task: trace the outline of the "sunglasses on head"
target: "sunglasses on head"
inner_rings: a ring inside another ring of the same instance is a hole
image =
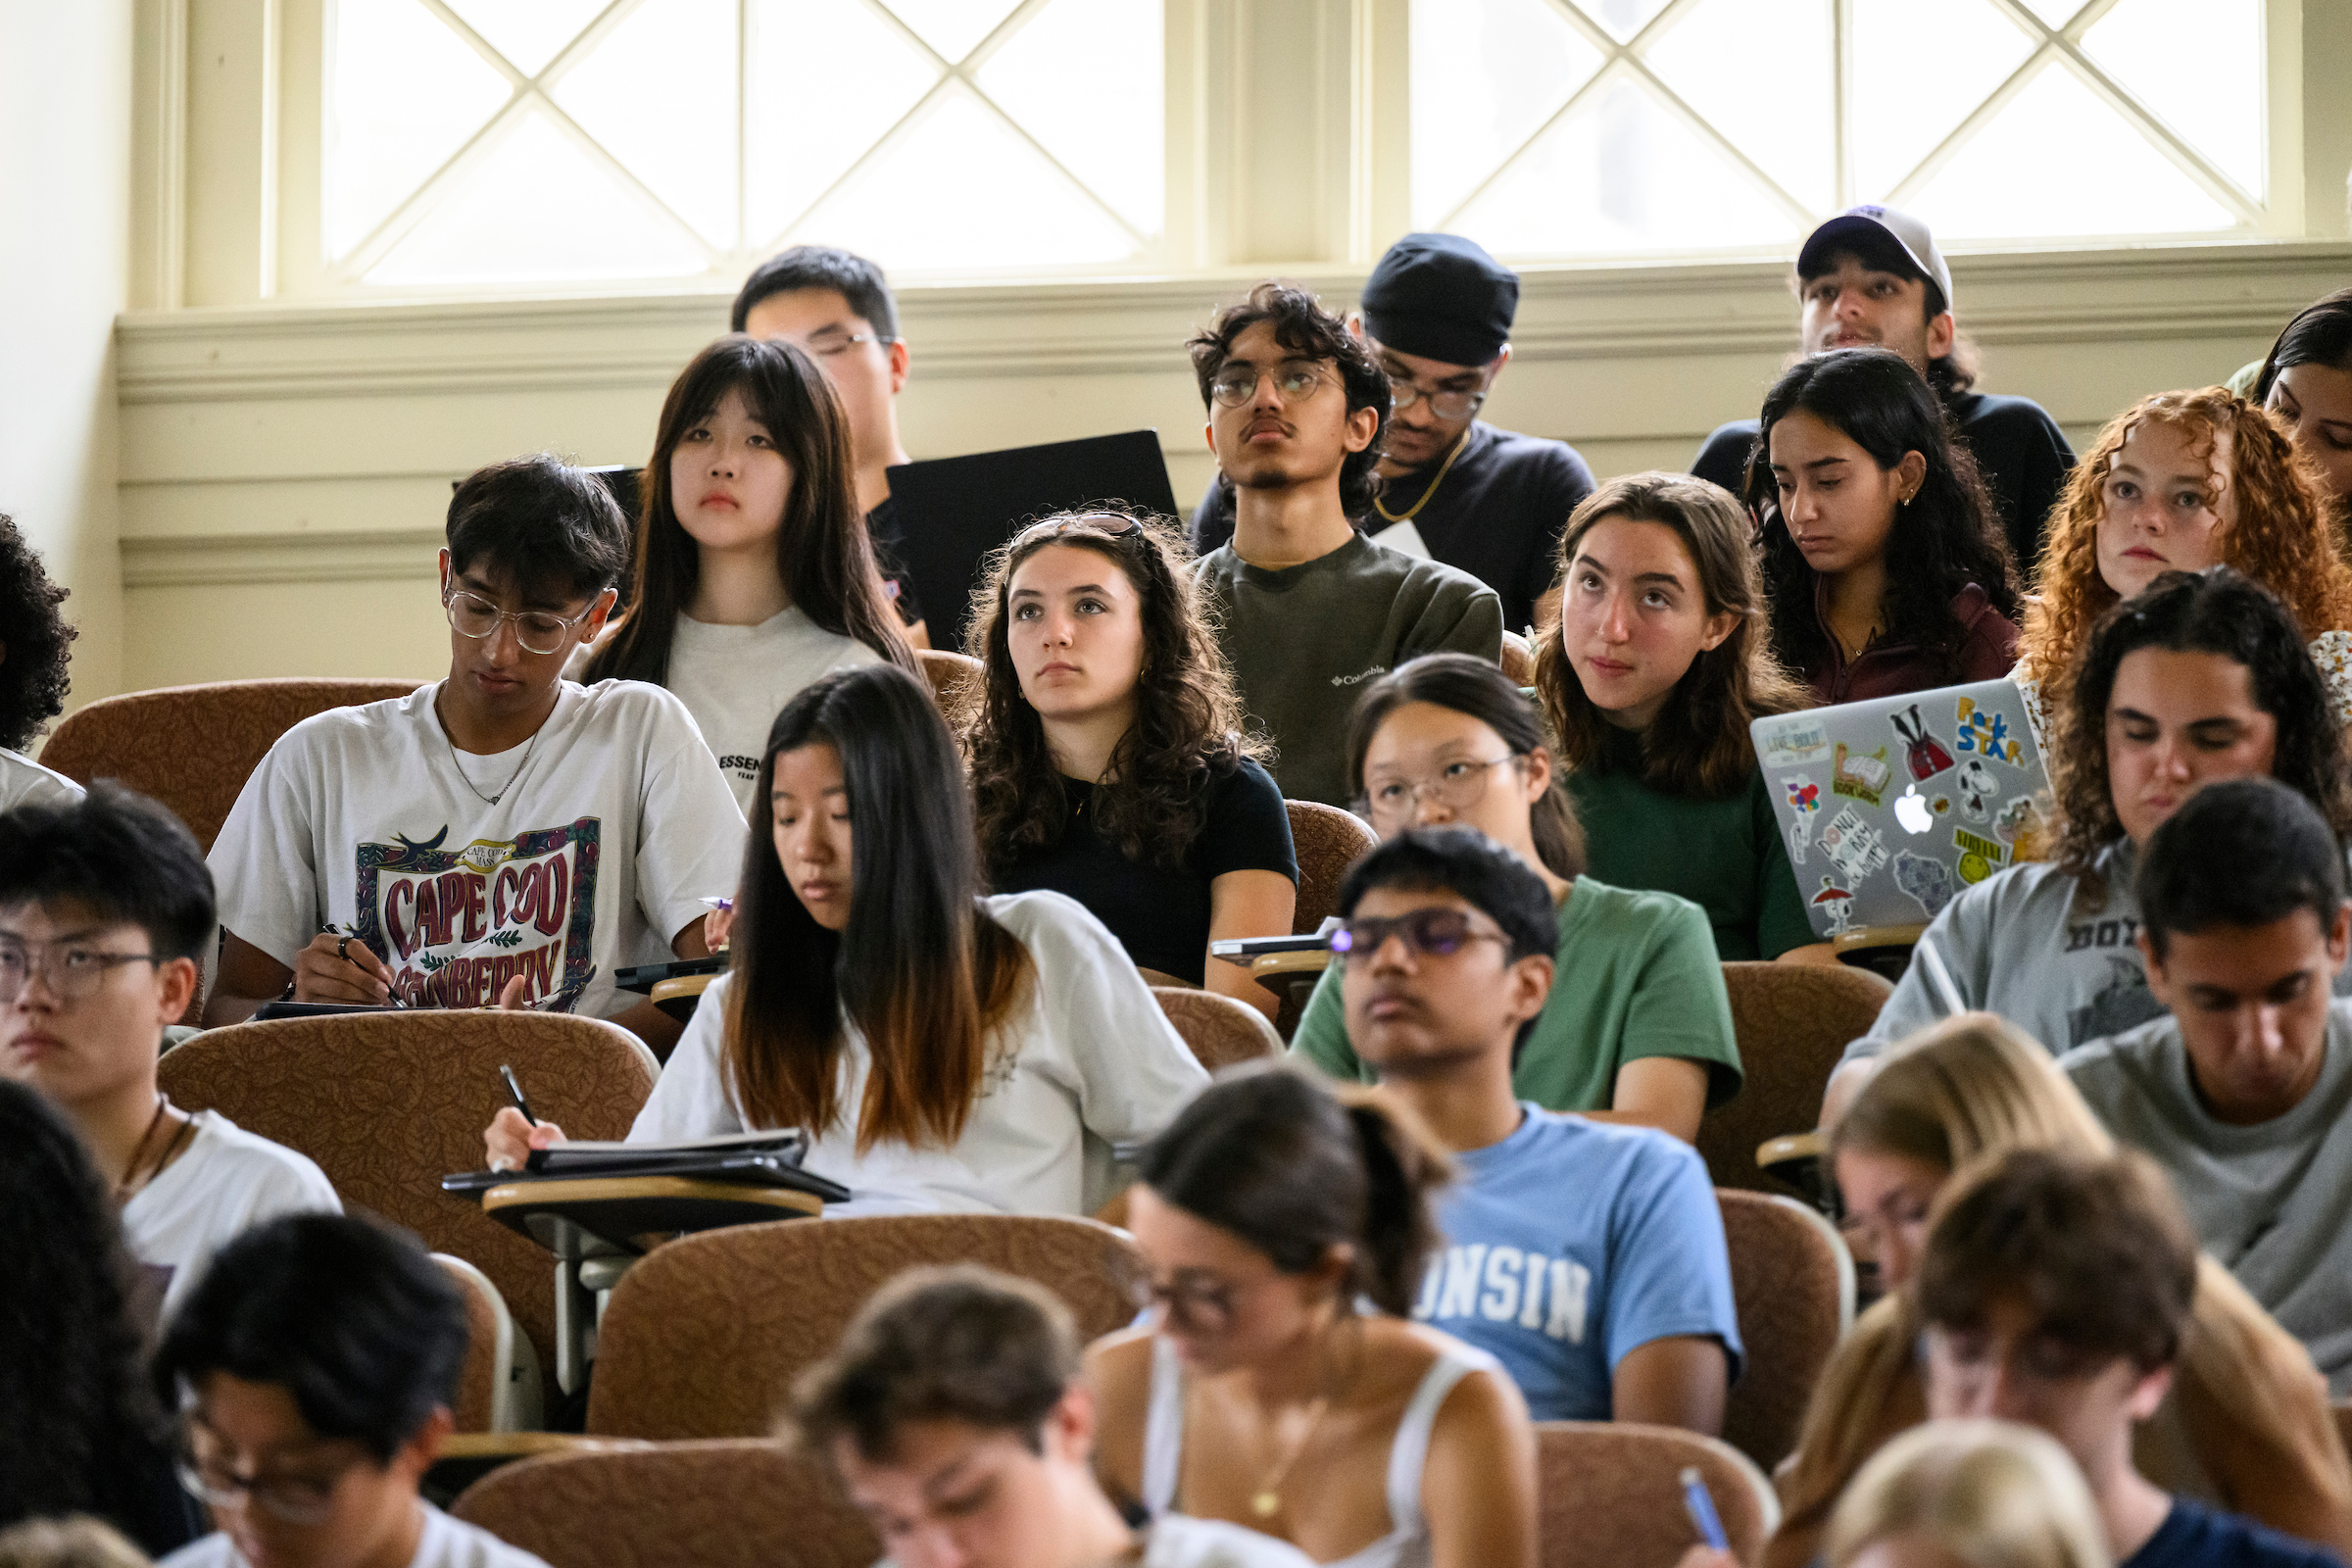
[[[1143,532],[1143,523],[1137,518],[1109,512],[1048,518],[1032,525],[1013,538],[1012,547],[1017,550],[1034,542],[1071,536],[1082,536],[1114,540],[1121,540]]]

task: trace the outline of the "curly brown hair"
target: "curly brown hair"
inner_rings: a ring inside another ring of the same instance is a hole
[[[2323,679],[2290,613],[2277,597],[2230,567],[2217,566],[2195,574],[2172,571],[2099,618],[2063,697],[2064,710],[2057,718],[2059,744],[2050,750],[2054,791],[2061,817],[2057,858],[2063,871],[2079,879],[2092,907],[2104,902],[2106,890],[2095,866],[2099,853],[2125,835],[2113,802],[2107,748],[2108,708],[2124,658],[2144,648],[2213,654],[2245,667],[2254,704],[2276,719],[2271,775],[2315,803],[2339,838],[2352,838],[2352,779],[2347,778],[2345,746]]]
[[[2108,423],[2089,452],[2078,462],[2050,517],[2036,576],[2038,595],[2028,604],[2020,649],[2026,674],[2053,693],[2075,666],[2095,623],[2121,597],[2100,575],[2096,552],[2107,472],[2133,427],[2148,420],[2183,428],[2208,455],[2225,430],[2231,435],[2230,482],[2235,513],[2215,531],[2218,560],[2280,598],[2308,640],[2329,630],[2352,629],[2352,570],[2338,557],[2327,489],[2297,456],[2286,433],[2259,405],[2215,387],[2151,394]]]
[[[1244,731],[1242,703],[1192,570],[1191,554],[1176,524],[1154,516],[1102,511],[1057,514],[1040,521],[992,554],[973,598],[967,652],[985,665],[982,703],[967,741],[981,854],[992,872],[1003,872],[1025,854],[1052,848],[1072,819],[1066,784],[1052,755],[1041,719],[1023,694],[1008,647],[1008,597],[1017,568],[1046,547],[1059,545],[1095,551],[1116,565],[1139,595],[1144,637],[1134,720],[1091,801],[1098,828],[1129,860],[1172,869],[1180,866],[1205,821],[1208,785],[1268,749]]]
[[[1697,654],[1639,744],[1639,775],[1643,783],[1669,796],[1705,800],[1724,799],[1745,788],[1756,767],[1749,721],[1813,706],[1813,694],[1787,672],[1771,649],[1769,605],[1746,515],[1733,496],[1714,484],[1685,475],[1651,471],[1612,479],[1588,496],[1569,517],[1558,553],[1553,582],[1564,585],[1580,545],[1594,526],[1611,518],[1655,522],[1674,530],[1690,556],[1707,614],[1730,612],[1737,617],[1733,630],[1716,648]],[[1614,728],[1586,695],[1562,642],[1559,612],[1540,631],[1534,682],[1562,760],[1571,770],[1601,774],[1633,759]]]

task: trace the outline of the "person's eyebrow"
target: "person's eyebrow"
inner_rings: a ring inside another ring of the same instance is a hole
[[[2110,710],[2110,718],[2124,721],[2155,724],[2160,722],[2155,715],[2132,708],[2117,706]]]
[[[48,939],[43,945],[51,945],[95,939],[111,928],[108,924],[102,923],[59,934]],[[0,926],[0,937],[7,937],[23,942],[34,940],[24,936],[23,932],[4,926]]]
[[[926,1498],[936,1500],[940,1493],[951,1490],[962,1476],[973,1456],[969,1453],[958,1455],[923,1479],[919,1488]]]

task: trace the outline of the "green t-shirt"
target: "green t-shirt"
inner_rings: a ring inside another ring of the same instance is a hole
[[[1727,992],[1704,912],[1691,902],[1669,894],[1627,890],[1580,876],[1560,913],[1555,977],[1547,1003],[1528,1037],[1512,1076],[1516,1097],[1560,1112],[1610,1108],[1618,1071],[1626,1061],[1657,1055],[1694,1059],[1707,1065],[1709,1106],[1734,1098],[1742,1077]],[[1354,1054],[1348,1036],[1341,993],[1342,964],[1334,962],[1318,983],[1302,1014],[1291,1049],[1335,1078],[1370,1082],[1375,1076]]]
[[[1699,905],[1712,927],[1716,956],[1724,961],[1775,958],[1788,950],[1817,941],[1789,862],[1765,773],[1753,769],[1748,788],[1723,800],[1701,801],[1663,795],[1624,768],[1598,773],[1571,772],[1564,779],[1586,835],[1589,873],[1607,884],[1673,893]]]

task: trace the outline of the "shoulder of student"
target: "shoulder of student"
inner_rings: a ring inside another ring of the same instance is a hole
[[[1628,945],[1658,946],[1677,939],[1701,941],[1711,953],[1714,933],[1705,909],[1690,899],[1664,890],[1627,888],[1582,876],[1576,879],[1570,905],[1579,931],[1605,931],[1615,941]],[[1574,909],[1578,901],[1584,901],[1584,910]],[[1563,920],[1563,941],[1567,940],[1568,928]]]
[[[2012,440],[2040,435],[2053,439],[2061,449],[2068,445],[2059,424],[2037,402],[2022,396],[1985,393],[1971,393],[1972,403],[1963,417],[1964,428],[1968,433],[1990,432]]]
[[[1702,1158],[1693,1147],[1659,1129],[1631,1124],[1601,1122],[1574,1114],[1528,1107],[1528,1116],[1538,1124],[1540,1143],[1536,1157],[1595,1168],[1608,1165],[1621,1173],[1620,1185],[1606,1196],[1614,1200],[1633,1191],[1638,1184],[1646,1192],[1681,1179],[1696,1178],[1711,1191]]]
[[[206,1110],[194,1113],[199,1133],[206,1140],[207,1182],[217,1187],[267,1188],[281,1207],[303,1209],[325,1208],[340,1211],[341,1202],[331,1183],[315,1161],[296,1150],[243,1129],[217,1111]]]
[[[1495,440],[1497,463],[1514,466],[1523,466],[1540,471],[1544,481],[1559,490],[1573,490],[1580,495],[1592,489],[1594,479],[1589,464],[1575,448],[1564,441],[1489,426]]]
[[[426,1509],[425,1530],[410,1568],[549,1568],[544,1560],[466,1521],[458,1520],[425,1503],[419,1504]]]
[[[69,777],[12,750],[0,749],[0,811],[30,804],[71,804],[81,799],[84,793],[82,786]]]
[[[1736,493],[1743,476],[1748,456],[1759,434],[1759,422],[1753,419],[1740,419],[1720,425],[1708,435],[1692,462],[1690,471],[1693,476],[1710,481]]]
[[[1024,945],[1040,964],[1068,959],[1091,963],[1103,950],[1125,953],[1102,922],[1079,901],[1059,891],[1040,889],[1015,893],[991,895],[982,901],[989,915]]]

